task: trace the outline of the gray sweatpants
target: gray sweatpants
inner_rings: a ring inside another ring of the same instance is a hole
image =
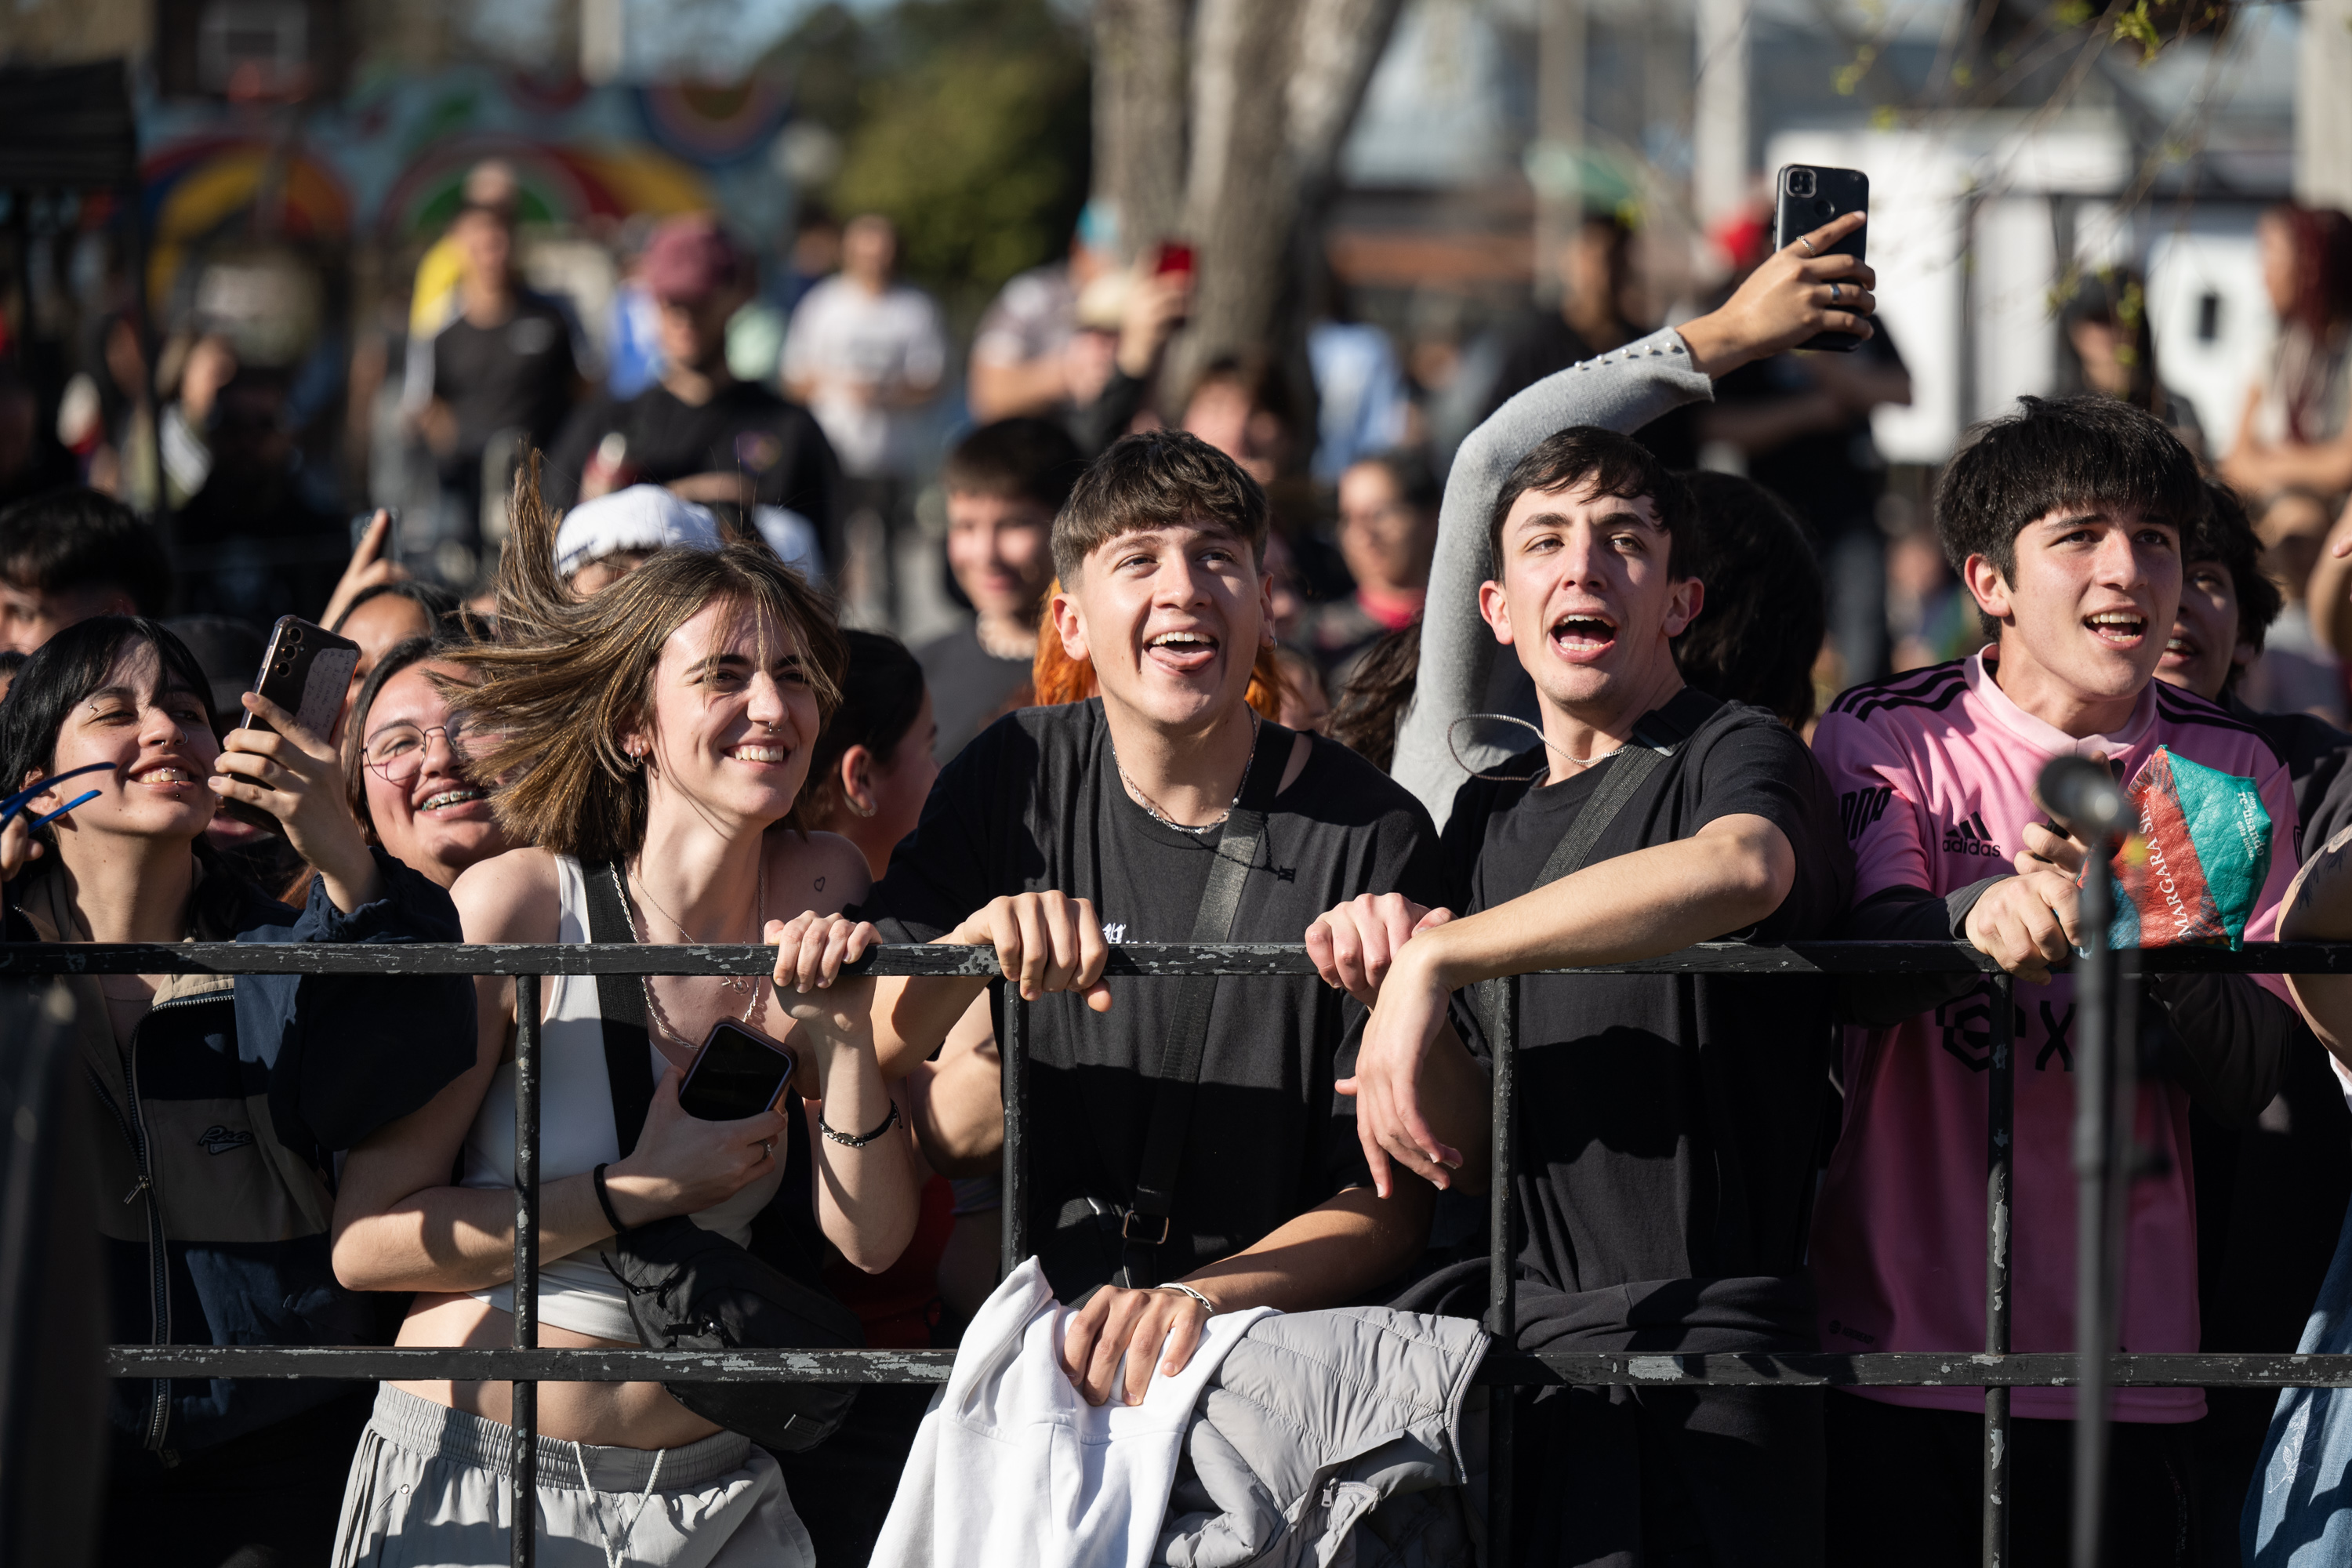
[[[545,1568],[608,1568],[608,1549],[639,1568],[814,1568],[814,1553],[773,1458],[739,1434],[725,1432],[667,1451],[572,1444],[537,1437],[537,1562]],[[333,1555],[334,1568],[495,1568],[509,1562],[511,1427],[417,1398],[387,1385],[381,1389],[348,1480]]]

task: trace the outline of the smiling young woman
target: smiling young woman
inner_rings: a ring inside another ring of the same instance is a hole
[[[108,1264],[110,1339],[119,1342],[358,1344],[375,1339],[375,1309],[333,1279],[326,1260],[333,1154],[424,1103],[467,1065],[469,994],[462,979],[151,974],[68,978],[101,1201],[91,1201]],[[0,832],[0,879],[10,881],[5,940],[63,942],[448,942],[458,932],[446,892],[367,846],[342,804],[333,752],[274,705],[248,693],[247,706],[277,728],[214,736],[205,673],[173,634],[150,620],[101,616],[63,630],[29,660],[0,715],[0,792],[30,791],[30,809]],[[258,1558],[317,1562],[329,1549],[341,1477],[367,1410],[344,1384],[250,1381],[112,1383],[103,1563],[172,1563]],[[226,870],[203,837],[223,795],[261,805],[316,873],[298,911]]]
[[[635,1345],[625,1292],[605,1265],[615,1233],[680,1215],[742,1247],[814,1286],[826,1245],[870,1273],[895,1260],[917,1217],[912,1148],[883,1086],[856,985],[821,994],[872,935],[835,912],[866,891],[867,866],[846,840],[796,830],[795,812],[824,716],[835,701],[844,646],[829,614],[803,581],[760,545],[664,550],[593,598],[573,599],[554,573],[553,523],[526,484],[500,575],[499,642],[467,652],[475,680],[436,676],[503,832],[523,847],[470,867],[452,889],[470,942],[595,941],[599,903],[624,911],[639,942],[778,942],[777,978],[551,979],[544,989],[541,1342],[553,1346]],[[510,1344],[515,994],[509,982],[478,982],[478,1047],[474,1068],[427,1107],[352,1152],[336,1207],[335,1268],[353,1289],[415,1291],[400,1344]],[[594,1542],[636,1562],[807,1563],[810,1545],[772,1457],[677,1403],[658,1384],[545,1384],[540,1394],[541,1538]],[[491,1563],[507,1555],[496,1455],[509,1443],[509,1385],[414,1381],[384,1385],[352,1475],[337,1563],[370,1562],[390,1533],[436,1562]],[[794,1085],[761,1114],[732,1121],[698,1121],[679,1106],[681,1073],[713,1025],[733,1019],[782,1038],[800,1059]],[[652,1095],[641,1129],[623,1129],[607,1063],[607,1036],[635,1028]]]
[[[346,796],[363,831],[398,859],[444,887],[452,886],[464,869],[515,847],[497,819],[487,785],[476,776],[463,747],[463,722],[452,709],[444,686],[471,684],[463,645],[441,645],[419,636],[391,647],[360,689],[347,714],[343,764]]]

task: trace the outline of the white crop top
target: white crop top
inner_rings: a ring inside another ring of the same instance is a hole
[[[542,1183],[584,1173],[620,1158],[606,1067],[596,977],[550,975],[542,982],[541,1173]],[[542,1259],[538,1303],[541,1322],[633,1346],[638,1342],[621,1286],[602,1262],[610,1238],[570,1255]],[[511,1190],[514,1164],[514,1065],[502,1062],[467,1136],[463,1151],[461,1186]],[[772,1198],[783,1181],[781,1168],[772,1170],[724,1202],[689,1216],[698,1225],[747,1246],[753,1220]],[[572,856],[556,858],[561,914],[558,941],[569,943],[590,940],[582,867]],[[510,1284],[469,1293],[477,1300],[511,1313]],[[656,1082],[669,1064],[648,1041],[648,1069]]]

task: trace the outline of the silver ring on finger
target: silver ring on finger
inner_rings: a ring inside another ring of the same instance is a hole
[[[772,1157],[774,1151],[775,1141],[772,1137],[762,1142],[762,1149]]]
[[[1833,281],[1829,285],[1831,299],[1833,303],[1842,302],[1842,284]]]
[[[1800,237],[1799,243],[1806,248],[1809,258],[1817,257],[1819,253],[1809,237]]]

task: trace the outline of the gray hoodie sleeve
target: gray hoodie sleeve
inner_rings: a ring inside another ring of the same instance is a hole
[[[1541,380],[1507,401],[1464,441],[1448,475],[1424,619],[1416,691],[1400,728],[1391,775],[1422,801],[1441,828],[1467,772],[1448,749],[1448,731],[1457,719],[1483,709],[1497,646],[1477,611],[1478,585],[1491,576],[1486,528],[1493,503],[1516,464],[1544,439],[1566,427],[1585,424],[1629,433],[1683,404],[1712,400],[1712,381],[1692,367],[1687,346],[1671,327]],[[1467,732],[1456,737],[1462,759],[1481,768],[1525,748],[1496,746],[1489,736],[1477,744]]]

